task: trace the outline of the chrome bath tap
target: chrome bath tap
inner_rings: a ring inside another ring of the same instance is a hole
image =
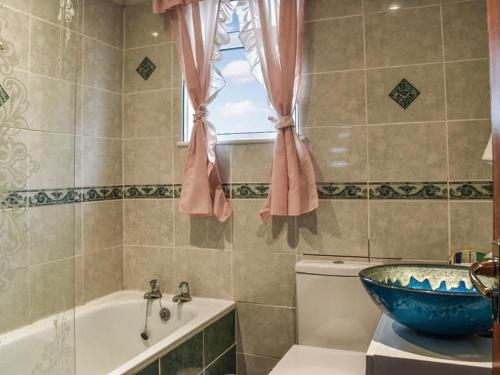
[[[192,298],[189,291],[189,286],[188,282],[184,281],[180,283],[179,288],[179,294],[175,295],[172,300],[174,302],[179,302],[183,303],[184,302],[188,302],[192,300]]]
[[[160,284],[158,280],[154,279],[150,281],[151,291],[145,293],[144,295],[144,299],[149,300],[161,299],[162,298],[162,294],[160,290]]]

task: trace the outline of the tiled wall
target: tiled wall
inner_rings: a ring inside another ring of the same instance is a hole
[[[124,207],[125,287],[144,289],[151,276],[159,277],[167,290],[172,291],[180,280],[189,280],[194,295],[236,299],[238,303],[238,337],[239,369],[241,374],[265,374],[296,340],[295,323],[295,285],[294,264],[302,254],[395,258],[444,261],[451,250],[470,247],[488,250],[491,237],[491,168],[480,160],[489,135],[488,55],[485,1],[415,0],[411,1],[359,0],[312,0],[307,2],[306,47],[306,66],[300,124],[314,156],[322,198],[318,212],[298,219],[276,219],[268,227],[259,222],[258,211],[263,204],[270,172],[273,143],[218,146],[219,161],[223,179],[232,192],[233,218],[223,225],[211,219],[185,217],[177,212],[177,201],[172,193],[161,199],[126,199]],[[150,3],[126,8],[125,34],[124,183],[130,185],[180,185],[186,149],[176,145],[181,131],[180,76],[166,21],[150,13]],[[403,78],[421,93],[405,110],[388,95]],[[146,55],[158,67],[146,82],[134,71]]]
[[[0,333],[66,309],[83,302],[123,287],[122,201],[114,201],[70,204],[47,204],[74,187],[122,185],[122,122],[123,8],[110,2],[98,0],[42,0],[6,0],[0,8],[1,34],[5,49],[1,54],[0,83],[10,97],[0,109],[0,247]],[[72,201],[66,195],[60,202]]]

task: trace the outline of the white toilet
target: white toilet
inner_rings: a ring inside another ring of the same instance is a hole
[[[338,262],[322,260],[302,260],[296,264],[298,345],[294,345],[271,371],[270,375],[365,375],[365,354],[381,314],[364,289],[358,277],[358,272],[367,267],[375,265],[375,263],[346,261]]]

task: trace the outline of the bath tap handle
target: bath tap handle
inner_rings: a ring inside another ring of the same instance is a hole
[[[158,280],[156,279],[154,279],[150,281],[151,290],[154,292],[159,291],[160,287],[160,284]]]
[[[189,289],[189,283],[185,281],[182,281],[179,285],[179,291],[181,295],[188,295],[190,294]]]

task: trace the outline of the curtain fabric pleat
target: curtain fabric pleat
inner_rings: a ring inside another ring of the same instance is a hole
[[[195,112],[193,120],[194,122],[183,173],[182,188],[179,204],[179,211],[194,216],[215,216],[219,221],[224,222],[231,216],[232,210],[229,202],[224,193],[215,153],[216,141],[216,133],[215,128],[208,120],[207,106],[215,97],[217,93],[224,85],[224,81],[220,74],[214,67],[214,61],[219,55],[219,46],[227,42],[228,37],[221,25],[225,22],[228,13],[225,8],[230,6],[228,1],[208,0],[204,1],[192,0],[153,0],[153,10],[157,13],[167,13],[170,18],[188,95]]]
[[[245,47],[252,72],[266,87],[269,99],[279,117],[272,119],[277,129],[273,160],[271,184],[267,200],[260,213],[263,222],[268,222],[272,216],[299,216],[317,209],[318,205],[318,196],[313,163],[307,146],[303,140],[296,135],[293,113],[299,91],[302,76],[304,20],[304,0],[238,0],[237,9],[240,25],[240,39]]]

